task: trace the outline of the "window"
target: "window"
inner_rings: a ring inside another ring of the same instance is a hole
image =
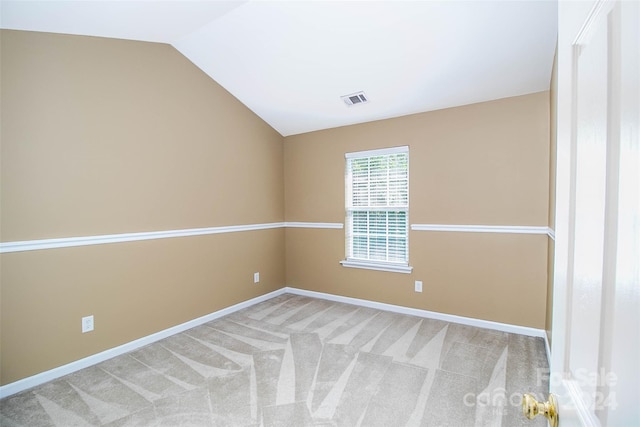
[[[346,153],[345,191],[346,199],[346,260],[341,262],[344,266],[403,272],[409,273],[411,269],[408,264],[408,146],[352,153]]]

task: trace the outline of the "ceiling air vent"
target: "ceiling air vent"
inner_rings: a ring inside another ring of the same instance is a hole
[[[366,96],[363,91],[343,96],[341,96],[341,99],[349,106],[355,105],[358,104],[367,103],[368,101],[367,97]]]

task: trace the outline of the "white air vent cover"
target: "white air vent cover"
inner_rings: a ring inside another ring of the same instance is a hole
[[[363,91],[343,96],[341,96],[341,99],[349,106],[355,105],[358,104],[367,103],[368,101],[367,97],[366,96]]]

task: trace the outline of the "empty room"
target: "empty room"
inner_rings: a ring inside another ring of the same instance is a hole
[[[638,88],[640,7],[637,2],[589,1],[50,1],[2,0],[0,12],[1,143],[0,160],[0,426],[629,426],[639,422],[640,350]]]

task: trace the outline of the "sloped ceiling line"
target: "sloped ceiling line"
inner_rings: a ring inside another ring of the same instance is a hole
[[[206,1],[111,0],[62,1],[2,0],[0,8],[0,28],[127,39],[170,44],[284,136],[548,90],[557,34],[557,2],[543,0],[501,1]],[[365,90],[370,102],[357,108],[347,107],[339,96]]]

